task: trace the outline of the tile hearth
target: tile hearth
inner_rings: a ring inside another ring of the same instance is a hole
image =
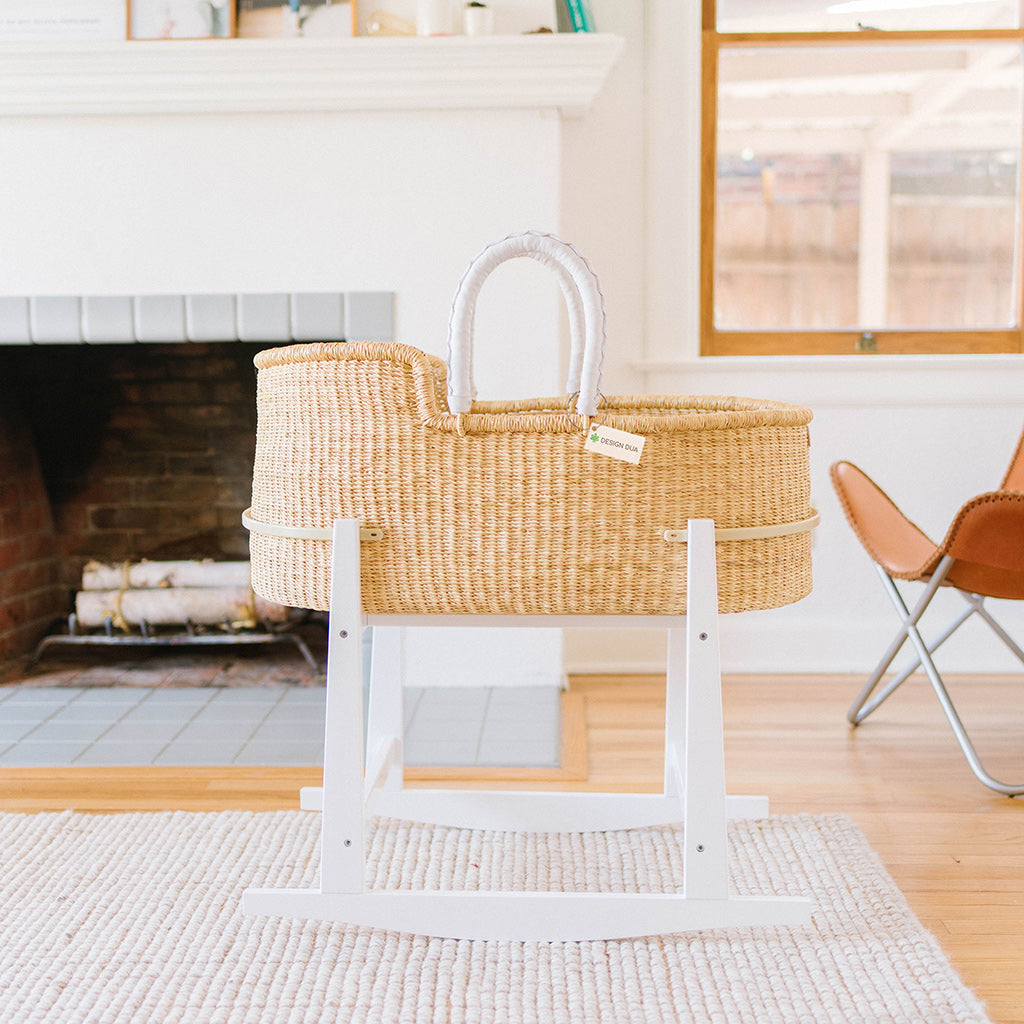
[[[0,766],[199,765],[322,765],[325,691],[322,687],[271,686],[263,687],[197,686],[182,688],[39,686],[0,687]],[[522,765],[556,768],[560,761],[560,691],[554,687],[407,688],[405,692],[406,762],[412,765]]]

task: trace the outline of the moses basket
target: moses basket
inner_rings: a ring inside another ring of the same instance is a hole
[[[533,231],[494,243],[471,263],[452,304],[448,362],[396,343],[322,343],[287,346],[258,353],[258,424],[252,505],[244,517],[250,532],[252,582],[255,592],[271,601],[303,608],[328,608],[331,570],[330,526],[337,517],[361,520],[361,597],[367,614],[680,614],[686,611],[686,524],[691,517],[715,520],[720,610],[727,612],[775,607],[798,600],[811,590],[809,529],[817,519],[809,504],[808,409],[736,397],[602,396],[598,390],[604,335],[604,307],[595,273],[571,245]],[[471,354],[475,301],[485,278],[497,264],[516,256],[531,256],[552,269],[566,295],[573,344],[568,392],[574,397],[481,403],[473,399]],[[588,433],[601,424],[645,438],[637,465],[585,450]]]

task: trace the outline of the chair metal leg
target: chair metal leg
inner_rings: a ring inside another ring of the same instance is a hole
[[[1024,794],[1024,784],[1008,784],[995,779],[984,767],[946,689],[931,658],[915,630],[911,637],[920,654],[924,670],[937,696],[948,721],[973,773],[987,787],[997,792],[1010,796]]]
[[[1024,663],[1024,653],[983,607],[983,598],[973,595],[964,595],[970,606],[930,647],[924,642],[917,624],[954,561],[949,556],[943,559],[913,611],[908,609],[893,579],[878,566],[884,586],[903,623],[901,633],[890,647],[847,716],[854,725],[859,724],[920,666],[927,676],[972,772],[985,786],[1004,795],[1013,796],[1024,794],[1024,784],[1011,784],[995,779],[984,767],[932,659],[932,653],[971,615],[978,613]],[[907,638],[911,643],[917,655],[916,661],[887,686],[873,702],[868,701],[881,676]]]
[[[984,598],[976,595],[965,595],[964,595],[972,605],[972,608],[984,619],[996,634],[1019,660],[1024,664],[1024,651],[1006,632],[984,607]]]
[[[901,619],[901,627],[897,634],[848,712],[848,721],[857,726],[885,701],[920,665],[920,659],[916,660],[886,686],[874,701],[869,701],[880,680],[908,639],[908,628],[920,620],[944,580],[952,561],[944,560],[937,568],[914,607],[913,611],[908,611],[894,581],[881,566],[875,563],[875,568]],[[934,650],[973,612],[969,612],[952,625],[935,644]]]
[[[920,659],[916,657],[873,698],[869,703],[860,702],[854,705],[847,716],[853,725],[858,725],[880,706],[911,676],[921,667]],[[975,613],[976,609],[968,609],[954,620],[949,627],[932,642],[928,649],[931,655],[965,622]],[[904,633],[903,640],[907,639]]]

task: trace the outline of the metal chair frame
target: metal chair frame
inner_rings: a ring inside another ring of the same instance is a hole
[[[957,589],[969,606],[942,632],[930,644],[926,644],[919,629],[920,620],[944,582],[956,559],[946,554],[940,561],[913,609],[909,609],[893,577],[877,562],[873,563],[887,593],[901,620],[901,627],[846,715],[853,726],[859,725],[879,707],[919,668],[924,670],[972,772],[988,788],[1008,796],[1024,795],[1024,784],[1009,784],[996,779],[985,769],[931,656],[974,614],[979,615],[1024,665],[1024,652],[984,606],[985,597]],[[916,658],[875,695],[875,691],[883,676],[909,639],[916,653]]]

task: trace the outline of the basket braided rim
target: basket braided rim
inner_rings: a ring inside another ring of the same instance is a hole
[[[293,345],[262,351],[255,356],[254,365],[260,370],[294,364],[354,360],[386,362],[411,368],[417,412],[426,426],[459,434],[519,432],[572,433],[588,427],[592,419],[569,411],[566,397],[474,402],[470,413],[451,414],[438,385],[445,380],[445,362],[414,347],[392,342],[320,342]],[[776,401],[727,396],[624,395],[607,397],[594,420],[622,429],[651,434],[761,427],[794,427],[808,424],[812,418],[811,409]]]

